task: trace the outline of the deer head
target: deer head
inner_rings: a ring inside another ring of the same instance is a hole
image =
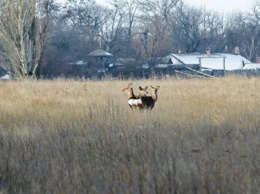
[[[150,97],[152,97],[154,101],[156,101],[158,97],[158,93],[157,93],[160,87],[161,86],[154,87],[150,85],[152,92],[152,96]]]
[[[139,93],[138,97],[142,97],[147,96],[148,93],[147,88],[148,90],[148,86],[147,86],[143,88],[140,86],[139,87]]]

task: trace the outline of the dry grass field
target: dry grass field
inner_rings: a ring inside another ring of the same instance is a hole
[[[11,193],[56,193],[69,194],[73,193],[150,194],[184,193],[213,194],[231,193],[238,194],[260,193],[260,78],[232,77],[211,79],[180,79],[120,80],[90,81],[86,80],[68,80],[60,79],[48,81],[0,82],[0,194]],[[143,86],[147,85],[160,86],[158,93],[158,99],[153,110],[149,112],[142,112],[132,111],[127,104],[127,95],[121,91],[131,81],[137,94],[139,84]]]

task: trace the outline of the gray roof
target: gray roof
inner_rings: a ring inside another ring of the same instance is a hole
[[[247,64],[252,63],[251,61],[240,55],[231,54],[225,53],[214,53],[210,55],[210,56],[206,54],[192,53],[189,53],[185,54],[172,54],[166,57],[170,58],[173,64],[171,65],[191,64],[199,64],[199,58],[201,58],[201,67],[203,68],[219,70],[223,70],[224,66],[224,62],[223,61],[225,57],[225,70],[231,70],[242,69],[243,67],[243,63]]]
[[[94,51],[89,53],[88,56],[98,57],[102,57],[107,56],[107,57],[112,56],[114,55],[110,53],[105,51],[106,50],[100,49],[98,49]]]

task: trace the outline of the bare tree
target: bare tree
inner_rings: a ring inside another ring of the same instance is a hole
[[[64,12],[62,15],[62,19],[64,23],[66,23],[67,26],[71,28],[76,28],[80,29],[83,34],[92,35],[94,35],[100,27],[106,18],[107,17],[103,17],[103,15],[109,15],[103,7],[96,4],[95,1],[91,0],[67,0],[65,3]]]
[[[252,12],[247,15],[247,20],[246,27],[243,34],[247,33],[248,38],[245,38],[241,45],[242,48],[245,55],[249,60],[254,61],[255,61],[256,57],[256,56],[260,54],[260,38],[259,40],[260,34],[260,2],[254,4],[252,10]]]
[[[179,1],[177,0],[163,0],[161,1],[149,0],[147,1],[140,2],[140,7],[141,13],[138,17],[138,27],[135,31],[135,35],[133,38],[133,43],[136,53],[139,54],[139,58],[144,61],[149,62],[152,66],[156,61],[157,57],[165,55],[171,48],[169,44],[170,37],[169,35],[170,29],[171,17],[175,11],[177,5]]]
[[[205,10],[202,14],[202,21],[200,25],[199,25],[201,37],[201,41],[199,47],[198,46],[198,51],[204,52],[207,47],[213,48],[212,49],[216,52],[222,52],[225,50],[226,42],[225,43],[226,28],[224,16],[219,14],[219,13],[211,11],[207,11]]]
[[[260,1],[252,6],[252,10],[248,13],[245,13],[239,12],[231,14],[228,18],[228,29],[226,37],[227,46],[231,49],[232,49],[236,46],[240,47],[241,54],[248,58],[249,60],[254,61],[256,56],[259,55],[260,51],[260,38],[259,40],[260,34]]]
[[[101,47],[105,49],[108,47],[109,40],[110,36],[107,33],[106,27],[109,22],[112,18],[118,16],[112,16],[115,14],[111,10],[102,6],[98,5],[92,0],[67,0],[66,3],[65,10],[63,14],[62,19],[66,26],[68,31],[75,30],[80,32],[82,37],[82,41],[87,45],[91,44],[92,45],[96,44],[95,47]],[[118,20],[113,19],[115,23]],[[110,22],[109,28],[111,24]]]
[[[177,49],[181,49],[187,52],[193,52],[204,51],[206,47],[213,47],[219,50],[223,49],[225,44],[223,40],[224,40],[225,30],[224,25],[224,21],[222,16],[215,12],[209,12],[202,8],[201,9],[188,6],[181,2],[178,7],[172,21],[172,30],[174,38],[174,45],[180,47]]]
[[[134,23],[136,20],[136,16],[138,12],[140,3],[139,5],[140,0],[114,0],[113,4],[117,6],[121,11],[121,12],[125,17],[125,22],[124,20],[126,26],[128,30],[128,37],[130,41],[132,37],[132,32],[134,24]]]
[[[123,46],[120,43],[126,39],[124,32],[123,23],[124,16],[120,8],[117,4],[116,5],[115,3],[113,8],[109,10],[109,16],[106,16],[107,18],[106,22],[104,24],[100,29],[100,30],[99,34],[105,45],[107,51],[113,52],[114,54],[125,49],[119,47]]]
[[[139,6],[140,8],[140,1],[142,0],[113,0],[113,3],[112,3],[120,12],[122,23],[120,28],[122,33],[123,33],[128,37],[124,37],[125,39],[125,44],[128,46],[123,49],[125,54],[128,56],[131,56],[132,54],[132,44],[131,46],[133,34],[133,29],[135,28],[137,16],[139,11],[140,11]],[[124,33],[127,32],[126,34]]]
[[[20,0],[15,1],[11,0],[2,1],[1,7],[0,30],[0,39],[4,49],[1,54],[5,60],[2,64],[4,68],[8,69],[13,73],[15,77],[19,79],[23,79],[26,77],[34,77],[40,61],[45,44],[45,39],[47,31],[48,18],[47,17],[48,11],[51,1],[47,0],[37,3],[36,0],[26,0],[28,1]],[[37,11],[37,5],[39,9]]]
[[[200,45],[201,39],[199,32],[199,24],[201,23],[201,19],[202,11],[199,10],[194,8],[190,8],[190,7],[184,4],[180,4],[182,5],[179,5],[173,21],[172,28],[174,36],[176,43],[179,47],[183,47],[183,50],[184,48],[186,52],[195,52],[199,45]]]

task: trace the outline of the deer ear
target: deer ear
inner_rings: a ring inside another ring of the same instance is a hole
[[[145,90],[147,90],[148,86],[147,87],[146,85]]]
[[[139,90],[143,90],[144,89],[140,86],[139,85]]]

